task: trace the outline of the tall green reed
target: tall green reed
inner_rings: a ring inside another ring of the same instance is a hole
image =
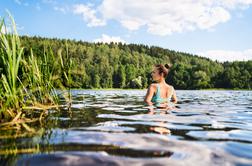
[[[3,90],[1,95],[4,101],[5,101],[4,105],[8,107],[11,106],[17,112],[19,112],[20,105],[19,101],[21,96],[21,90],[19,84],[19,78],[18,73],[20,65],[20,62],[22,58],[24,48],[21,45],[19,37],[16,28],[14,20],[9,14],[9,16],[11,23],[11,27],[7,27],[5,23],[4,18],[1,22],[0,42],[1,58],[1,59],[3,67],[3,70],[1,74],[1,81],[2,85],[1,86]],[[8,112],[11,117],[15,116],[15,112]],[[11,32],[7,31],[11,30]]]
[[[27,118],[28,116],[27,109],[40,109],[44,110],[50,108],[49,105],[57,105],[58,101],[58,97],[53,85],[56,77],[57,79],[55,65],[56,61],[52,51],[45,50],[43,56],[34,55],[32,49],[31,49],[29,54],[25,56],[24,53],[24,48],[21,44],[16,28],[14,20],[9,13],[9,17],[11,22],[11,26],[7,27],[4,19],[1,20],[0,29],[1,30],[0,35],[0,72],[1,76],[0,85],[0,122],[7,122],[9,121],[14,122],[24,117]],[[12,29],[9,31],[10,27]],[[29,116],[31,113],[29,111]],[[41,114],[40,117],[41,120]]]
[[[67,42],[65,44],[65,50],[64,54],[62,49],[58,50],[58,55],[60,62],[60,66],[62,77],[64,81],[63,82],[63,86],[61,87],[68,87],[68,89],[67,93],[64,93],[63,95],[69,106],[69,110],[71,105],[72,99],[71,93],[70,91],[72,83],[73,85],[72,75],[73,63],[71,57],[69,53]],[[66,88],[61,88],[64,89]]]

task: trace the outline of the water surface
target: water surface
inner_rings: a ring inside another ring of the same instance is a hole
[[[252,91],[177,91],[177,95],[179,99],[178,108],[168,111],[157,110],[151,113],[143,104],[143,98],[146,92],[143,90],[72,90],[73,100],[71,108],[63,107],[60,111],[54,110],[50,110],[45,123],[41,123],[27,124],[38,132],[35,135],[28,132],[0,131],[0,165],[169,165],[252,165]],[[17,155],[12,155],[11,150],[16,151]]]

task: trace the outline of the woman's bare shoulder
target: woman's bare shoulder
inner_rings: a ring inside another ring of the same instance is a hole
[[[156,89],[157,85],[157,83],[151,83],[149,86],[149,88],[153,88]]]
[[[169,84],[166,84],[166,87],[171,89],[172,87],[173,89],[173,86]]]
[[[166,85],[168,90],[171,91],[175,90],[173,89],[175,88],[171,85],[168,84]]]

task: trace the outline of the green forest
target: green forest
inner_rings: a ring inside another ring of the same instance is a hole
[[[54,86],[58,88],[62,82],[65,87],[76,88],[147,88],[151,82],[150,73],[154,64],[160,64],[171,63],[173,66],[167,78],[167,82],[172,85],[177,89],[205,89],[216,88],[239,89],[252,89],[252,61],[240,62],[226,62],[222,63],[186,53],[160,48],[160,47],[135,44],[109,43],[111,44],[97,43],[93,43],[71,40],[53,39],[38,37],[33,37],[21,36],[21,42],[24,48],[24,55],[28,60],[31,48],[35,57],[43,59],[45,54],[50,54],[51,62],[50,68],[54,70],[55,79]],[[69,64],[64,66],[68,72],[69,79],[67,82],[62,72],[62,66],[56,63],[60,63],[59,54],[62,54],[64,59]]]

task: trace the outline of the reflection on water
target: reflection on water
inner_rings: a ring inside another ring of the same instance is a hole
[[[59,111],[51,109],[45,123],[41,124],[37,122],[29,126],[39,131],[35,134],[24,132],[18,133],[14,131],[0,131],[0,165],[146,165],[252,165],[252,91],[178,91],[177,94],[180,100],[177,109],[167,110],[158,110],[150,111],[143,104],[143,98],[146,92],[142,90],[121,90],[117,91],[109,90],[72,90],[73,102],[71,109],[63,108]]]

